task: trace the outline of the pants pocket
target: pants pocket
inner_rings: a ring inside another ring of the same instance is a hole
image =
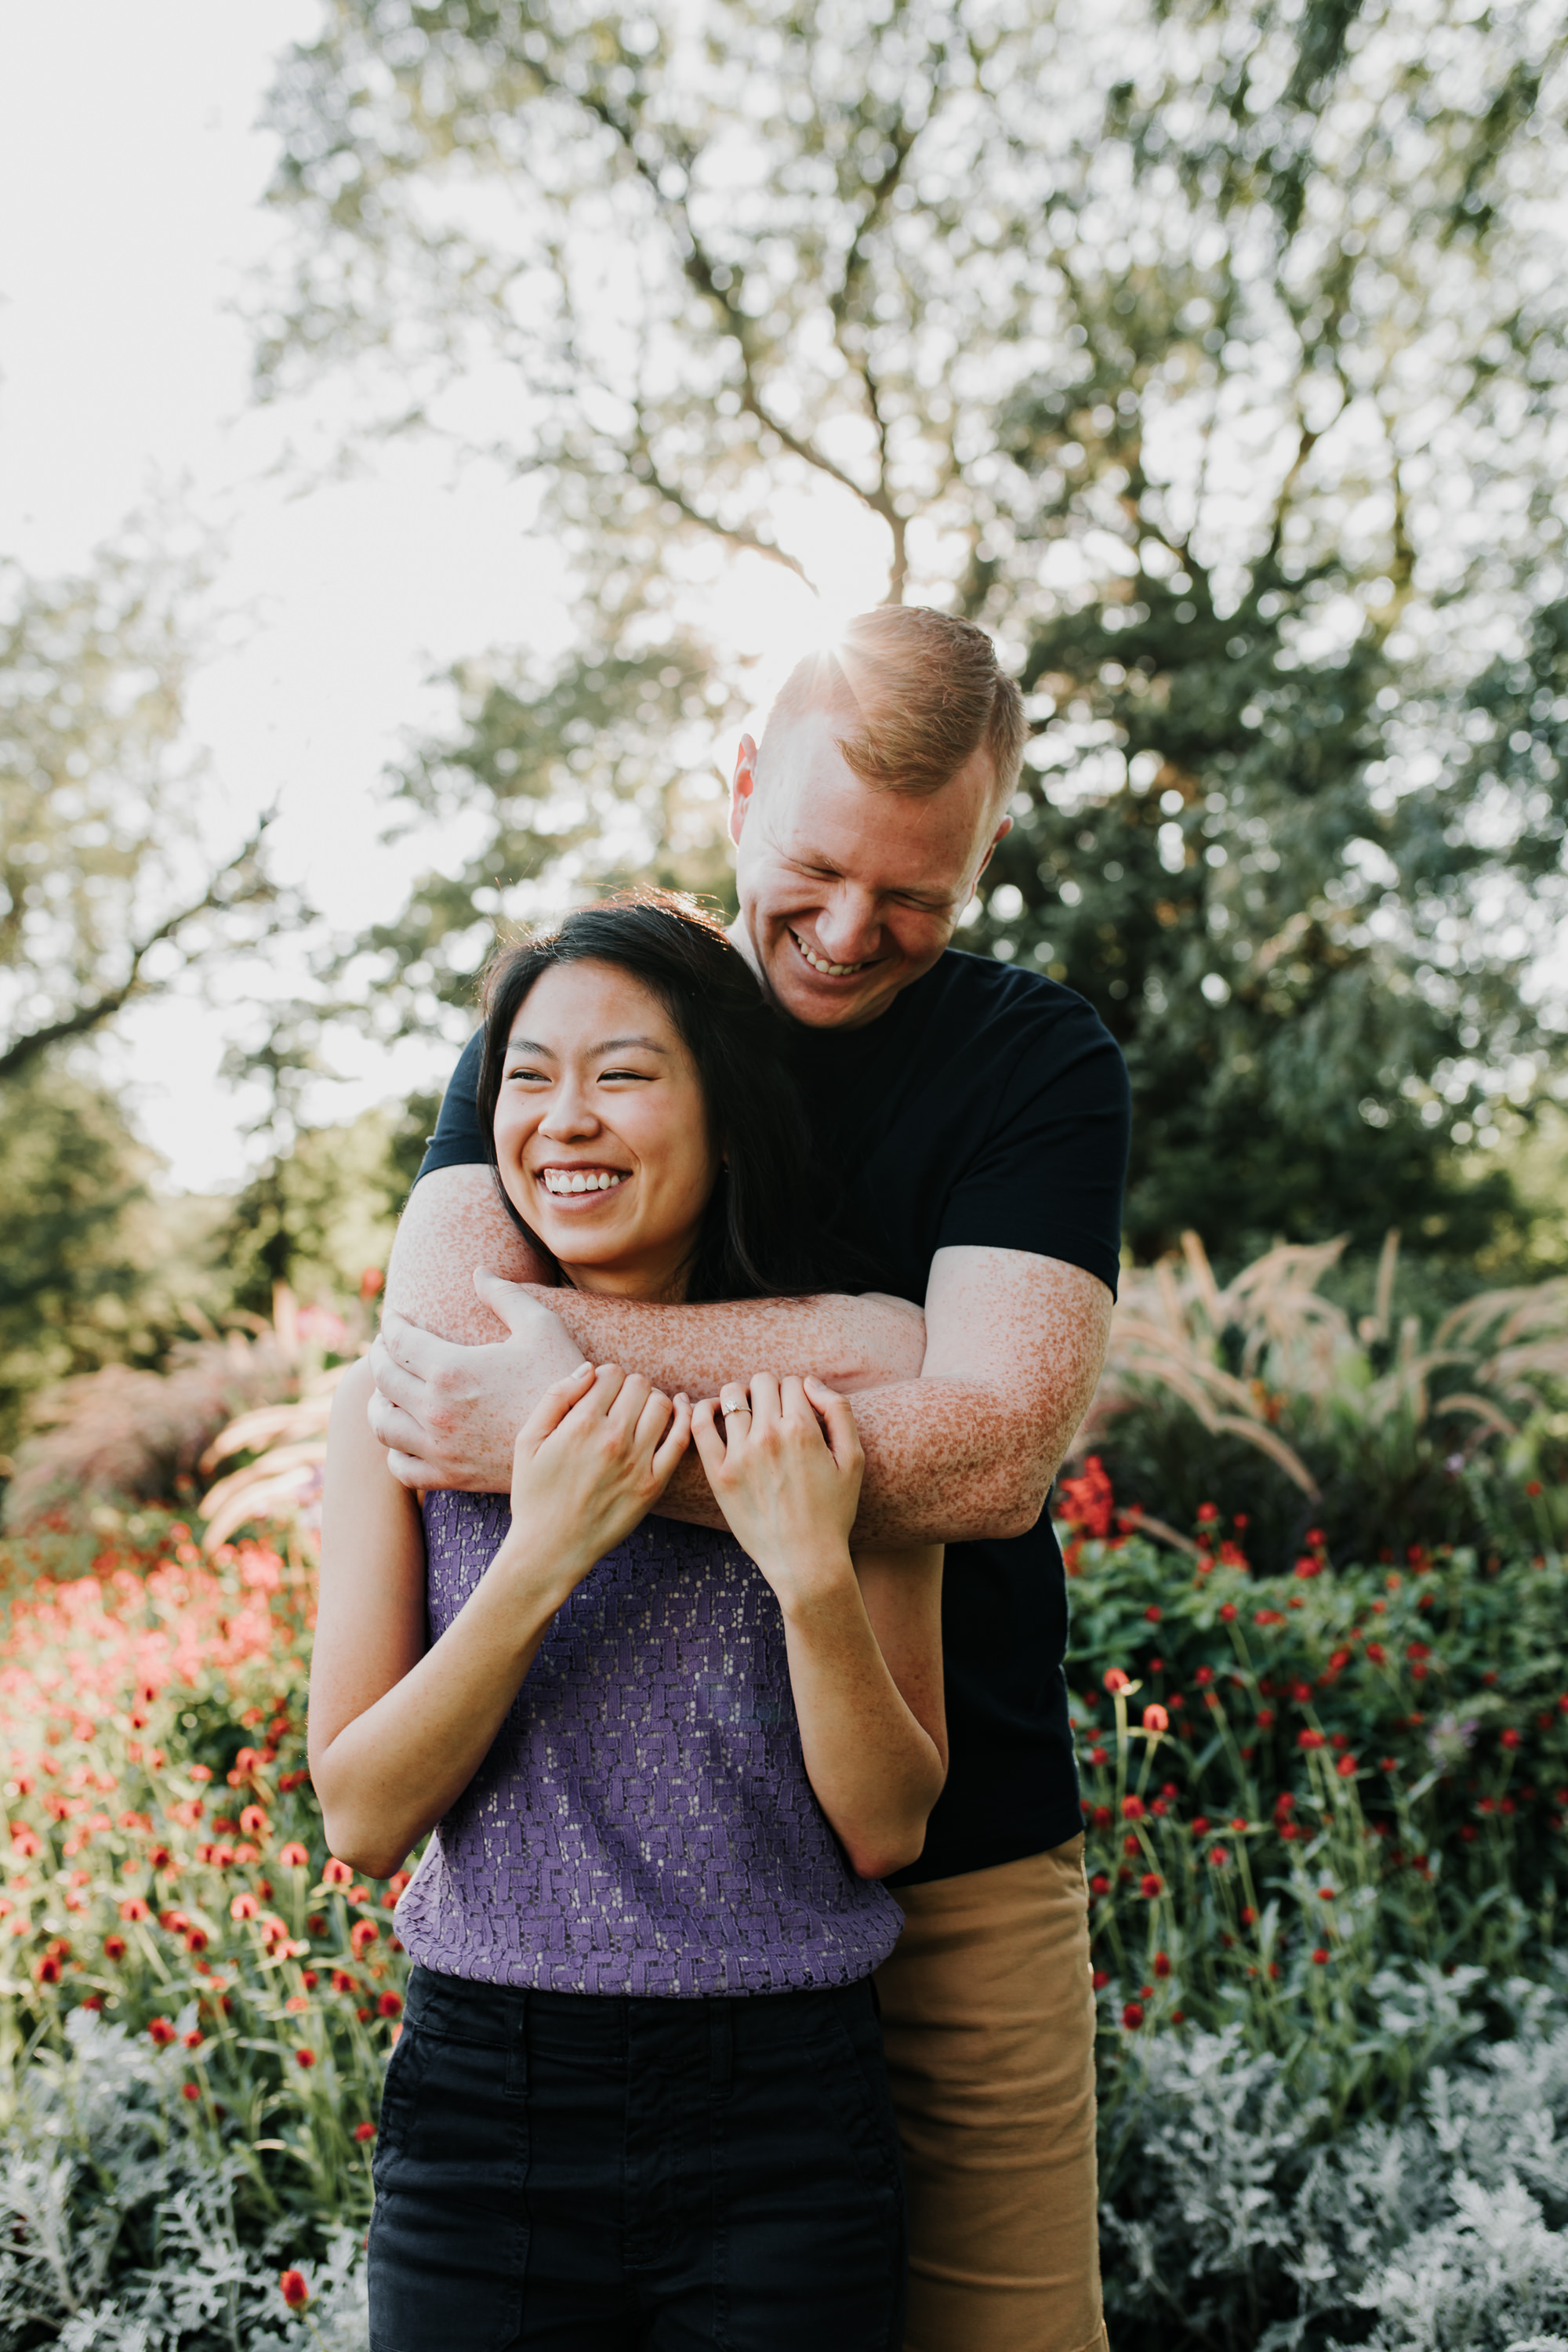
[[[386,2147],[378,2147],[377,2194],[369,2249],[370,2336],[374,2352],[501,2352],[521,2330],[527,2258],[527,2112],[522,2082],[510,2079],[504,2050],[414,2030],[414,2054],[398,2067],[408,2031],[395,2052],[382,2112],[392,2112]]]
[[[815,2053],[818,2062],[815,2074],[819,2096],[836,2133],[866,2188],[901,2191],[901,2168],[896,2126],[888,2088],[879,2032],[868,2006],[863,2025],[858,2016],[852,2022],[837,2009],[817,2021]]]

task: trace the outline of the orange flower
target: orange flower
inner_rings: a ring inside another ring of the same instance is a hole
[[[280,1849],[278,1858],[279,1864],[285,1867],[293,1868],[308,1866],[310,1858],[307,1849],[297,1842],[289,1842]]]
[[[1142,1711],[1142,1727],[1147,1733],[1164,1734],[1169,1729],[1169,1717],[1166,1708],[1157,1702],[1151,1702]]]
[[[249,1893],[243,1893],[234,1897],[230,1906],[231,1917],[237,1921],[255,1919],[259,1912],[259,1905],[256,1896]]]
[[[129,1922],[143,1921],[151,1917],[150,1907],[144,1899],[139,1896],[132,1896],[122,1901],[120,1906],[120,1916]]]
[[[304,2276],[298,2269],[291,2268],[284,2271],[279,2276],[279,2291],[287,2305],[292,2310],[303,2310],[310,2299],[310,2291]]]
[[[176,2030],[171,2021],[159,2015],[150,2021],[147,2030],[150,2039],[160,2048],[167,2046],[177,2039]]]
[[[362,1957],[366,1948],[379,1940],[379,1928],[373,1921],[360,1920],[355,1922],[351,1931],[351,1944],[356,1957]]]
[[[329,1886],[345,1886],[352,1884],[353,1874],[347,1864],[334,1857],[328,1861],[322,1872],[322,1883]]]

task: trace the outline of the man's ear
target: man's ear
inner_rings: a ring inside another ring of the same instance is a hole
[[[737,755],[731,787],[728,831],[732,843],[739,844],[745,817],[755,790],[758,748],[753,739],[747,735],[742,735]]]
[[[1014,819],[1009,815],[1004,815],[985,851],[984,855],[972,879],[970,896],[987,867],[997,845],[1014,827]]]

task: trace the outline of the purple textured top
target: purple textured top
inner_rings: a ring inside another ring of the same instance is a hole
[[[677,1997],[754,1994],[845,1985],[865,1977],[890,1953],[903,1916],[885,1886],[853,1874],[814,1795],[804,1767],[778,1602],[758,1570],[730,1536],[653,1517],[597,1564],[557,1614],[482,1766],[439,1825],[397,1909],[397,1932],[416,1962],[441,1973],[489,1982],[591,1994]],[[438,1491],[424,1504],[431,1639],[454,1622],[510,1527],[506,1497]]]

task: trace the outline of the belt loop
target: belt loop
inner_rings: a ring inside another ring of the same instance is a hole
[[[505,2091],[508,2097],[526,2097],[528,2083],[528,2034],[531,1991],[522,1987],[514,2004],[508,2004],[512,2012],[509,2021]]]
[[[710,2090],[713,2097],[727,2097],[731,2089],[732,2075],[732,2005],[729,1998],[720,1997],[710,2000]]]

